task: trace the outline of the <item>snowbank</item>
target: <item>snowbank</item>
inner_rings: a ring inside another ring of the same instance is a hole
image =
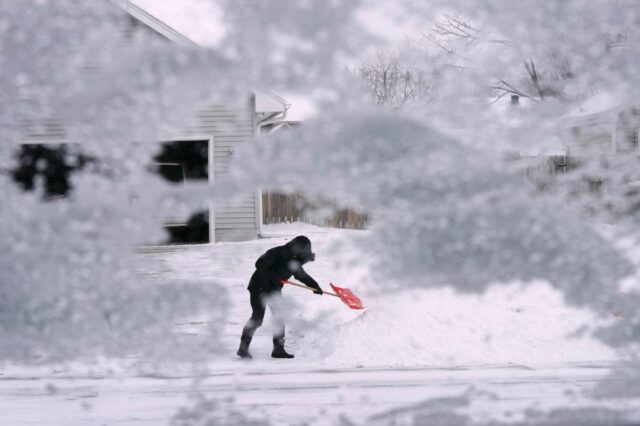
[[[402,366],[516,364],[541,364],[609,360],[616,359],[611,349],[589,337],[582,336],[586,324],[593,324],[594,318],[588,312],[569,308],[563,303],[559,293],[546,284],[524,285],[495,286],[482,297],[456,294],[449,290],[417,290],[365,300],[369,310],[342,323],[335,323],[302,342],[303,349],[310,356],[323,357],[326,364],[367,366],[378,365]]]

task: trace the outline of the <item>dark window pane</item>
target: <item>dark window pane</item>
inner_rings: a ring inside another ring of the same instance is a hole
[[[182,166],[182,172],[186,180],[195,180],[208,179],[208,140],[199,140],[197,141],[178,141],[166,142],[162,144],[162,151],[154,159],[155,163],[160,164],[173,164]],[[158,172],[166,179],[176,183],[160,171]]]

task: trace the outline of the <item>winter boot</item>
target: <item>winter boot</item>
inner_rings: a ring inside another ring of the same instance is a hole
[[[252,359],[252,357],[250,353],[249,352],[249,346],[251,342],[252,338],[244,335],[241,338],[241,342],[238,350],[237,353],[238,356],[243,359]]]
[[[294,355],[286,352],[284,346],[285,339],[283,338],[274,338],[273,341],[273,346],[274,344],[273,350],[271,356],[274,358],[285,358],[287,359],[294,358]]]

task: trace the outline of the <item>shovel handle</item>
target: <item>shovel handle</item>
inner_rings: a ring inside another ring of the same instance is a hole
[[[315,291],[315,289],[299,283],[293,282],[286,280],[284,280],[280,281],[284,284],[287,284],[302,288],[311,291]],[[323,294],[332,296],[340,298],[341,297],[336,294],[331,292],[324,291],[323,289]]]

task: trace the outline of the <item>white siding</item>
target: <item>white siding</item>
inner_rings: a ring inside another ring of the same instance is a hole
[[[221,177],[228,173],[231,158],[235,150],[242,144],[253,138],[255,125],[254,118],[254,97],[248,98],[245,102],[231,102],[224,104],[212,105],[197,112],[196,119],[188,128],[188,134],[211,135],[214,139],[214,179]],[[215,211],[216,241],[236,241],[253,239],[257,238],[258,232],[256,220],[256,198],[254,193],[248,193],[236,201],[217,207]]]
[[[566,139],[566,147],[569,154],[574,156],[593,155],[606,155],[611,154],[615,151],[613,135],[615,130],[615,121],[606,114],[585,118],[572,124],[567,130]]]
[[[213,105],[197,113],[196,118],[188,125],[185,135],[210,136],[214,137],[214,179],[219,178],[228,173],[232,153],[242,144],[248,141],[253,137],[255,124],[254,120],[253,99],[238,105],[230,102],[228,106],[222,105]],[[255,193],[248,193],[239,200],[219,207],[215,209],[215,229],[216,241],[237,241],[253,239],[257,238],[258,232],[256,220],[258,208]],[[22,123],[26,143],[67,143],[66,130],[60,120],[50,119],[39,121],[26,121]]]
[[[65,126],[60,119],[50,118],[49,119],[35,120],[25,120],[21,121],[20,125],[24,138],[24,143],[35,143],[39,144],[48,143],[68,143],[67,131]]]

